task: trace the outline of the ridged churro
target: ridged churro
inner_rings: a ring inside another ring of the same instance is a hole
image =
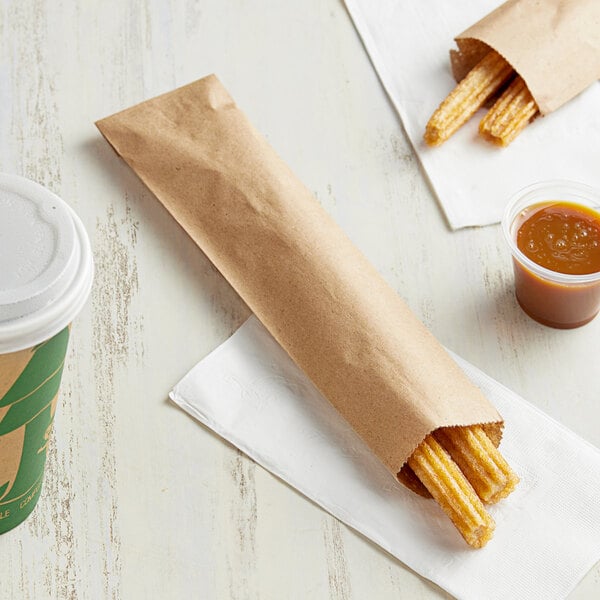
[[[430,434],[425,439],[412,454],[408,461],[410,467],[454,524],[467,543],[474,548],[481,548],[491,539],[495,525],[494,521],[484,507],[481,501],[470,484],[450,456]]]
[[[426,143],[431,146],[439,145],[445,141],[459,129],[491,97],[501,88],[513,73],[512,67],[495,51],[490,51],[458,84],[440,105],[434,113],[427,124],[424,136]]]
[[[507,146],[523,129],[529,123],[539,114],[539,108],[521,76],[517,76],[484,117],[480,123],[479,130],[484,137],[498,145]]]
[[[539,113],[539,109],[525,82],[502,56],[492,49],[457,85],[433,114],[426,126],[424,139],[429,146],[438,146],[452,135],[480,108],[490,99],[496,98],[495,102],[480,123],[479,132],[485,139],[501,146],[507,146]]]
[[[399,475],[400,480],[412,490],[423,496],[431,495],[452,521],[466,542],[474,548],[482,548],[491,538],[496,524],[481,502],[494,503],[510,494],[515,488],[519,479],[485,431],[484,426],[443,427],[427,436],[410,457]]]
[[[510,494],[516,486],[519,479],[496,447],[487,436],[481,426],[474,426],[470,427],[457,427],[443,428],[435,432],[434,437],[448,452],[471,484],[482,501],[489,503],[494,503]]]

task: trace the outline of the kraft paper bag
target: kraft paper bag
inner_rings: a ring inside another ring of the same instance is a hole
[[[431,432],[439,427],[482,423],[497,444],[500,440],[502,421],[500,415],[390,286],[383,279],[250,123],[215,76],[210,76],[99,121],[96,125],[105,137],[216,266],[277,341],[396,477],[416,446]]]
[[[524,80],[536,102],[542,115],[552,112],[576,96],[600,77],[600,2],[596,0],[509,0],[455,38],[459,49],[450,53],[454,76],[458,81],[492,48],[501,54]]]

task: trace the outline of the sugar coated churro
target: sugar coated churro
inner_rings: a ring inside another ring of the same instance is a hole
[[[480,108],[490,99],[497,99],[480,123],[479,132],[486,139],[500,146],[507,146],[539,113],[539,109],[525,82],[502,56],[492,49],[471,70],[457,85],[432,115],[425,129],[424,139],[429,146],[438,146],[452,135]]]
[[[479,498],[456,464],[438,442],[430,435],[421,443],[408,460],[408,464],[429,491],[440,506],[452,521],[467,543],[474,548],[481,548],[491,539],[495,525],[492,517],[488,514]]]
[[[492,538],[495,523],[481,502],[494,503],[510,494],[515,488],[519,479],[481,426],[444,427],[427,436],[408,459],[402,480],[417,493],[422,493],[417,485],[409,485],[413,476],[423,485],[452,521],[466,542],[474,548],[481,548]]]
[[[424,137],[427,144],[433,146],[441,144],[457,131],[487,100],[499,90],[512,74],[512,68],[496,51],[490,51],[459,83],[434,113],[427,124]]]
[[[497,448],[488,437],[481,426],[474,426],[470,427],[458,427],[444,428],[436,431],[435,437],[449,453],[473,487],[483,502],[494,503],[510,494],[514,489],[519,480]]]
[[[521,77],[517,76],[511,84],[503,93],[481,121],[479,127],[480,133],[487,139],[501,146],[507,146],[539,112],[538,107],[528,88]]]

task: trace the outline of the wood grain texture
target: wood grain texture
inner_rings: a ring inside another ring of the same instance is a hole
[[[275,0],[96,0],[78,3],[61,0],[2,0],[0,8],[0,169],[31,177],[58,193],[77,210],[92,237],[97,273],[91,300],[74,326],[50,451],[43,497],[29,521],[0,539],[0,600],[183,598],[250,600],[450,599],[446,594],[343,525],[168,403],[168,391],[194,364],[230,335],[248,316],[248,308],[163,209],[101,139],[92,122],[128,106],[215,71],[257,127],[373,263],[443,343],[600,447],[598,388],[600,319],[572,332],[548,330],[525,317],[514,300],[509,258],[498,226],[450,233],[397,117],[379,83],[340,0],[308,0],[298,3]],[[600,596],[600,568],[597,564],[572,594],[569,600],[589,600]]]
[[[329,593],[330,597],[342,600],[346,600],[352,597],[351,592],[347,561],[345,555],[344,545],[342,531],[342,526],[336,519],[328,519],[324,526],[324,540],[326,548]]]

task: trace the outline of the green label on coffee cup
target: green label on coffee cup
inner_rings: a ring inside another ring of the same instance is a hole
[[[35,347],[9,354],[0,355],[0,534],[6,532],[22,522],[32,511],[39,497],[43,478],[47,450],[68,341],[69,329],[65,328],[59,334]]]

